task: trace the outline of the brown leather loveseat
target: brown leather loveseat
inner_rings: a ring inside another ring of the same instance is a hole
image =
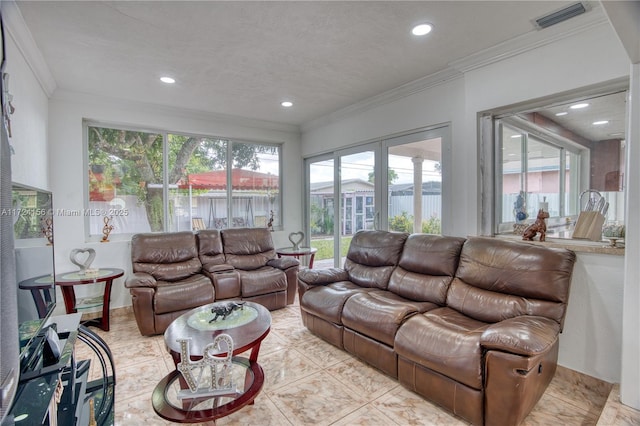
[[[262,228],[243,228],[237,229],[200,231],[196,234],[189,232],[135,234],[131,241],[132,275],[126,278],[125,285],[130,291],[134,313],[141,335],[162,334],[171,322],[186,311],[222,299],[242,299],[262,304],[270,310],[278,309],[294,302],[299,262],[292,258],[277,258],[270,232]]]
[[[575,256],[572,251],[492,238],[473,237],[468,239],[422,234],[393,233],[381,231],[360,231],[352,240],[343,268],[304,270],[297,275],[303,324],[314,333],[397,379],[408,388],[475,425],[517,425],[526,417],[541,396],[554,375],[557,363],[559,334],[563,326]]]

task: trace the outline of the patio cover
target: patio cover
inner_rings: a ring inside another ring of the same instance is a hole
[[[232,170],[232,190],[266,190],[278,188],[278,175],[274,175],[269,173],[264,173],[236,168]],[[181,188],[203,189],[214,190],[225,190],[227,187],[227,170],[217,170],[206,172],[189,174],[186,180],[181,180],[178,185]]]

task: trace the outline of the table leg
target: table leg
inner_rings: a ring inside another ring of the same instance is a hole
[[[62,286],[61,289],[63,296],[66,312],[68,314],[76,313],[76,306],[75,292],[73,286]]]
[[[100,328],[105,331],[109,331],[110,327],[110,298],[112,283],[112,279],[105,281],[104,295],[103,298],[103,305],[101,323]]]
[[[310,253],[309,263],[308,268],[311,269],[313,268],[313,264],[315,255],[315,253]]]

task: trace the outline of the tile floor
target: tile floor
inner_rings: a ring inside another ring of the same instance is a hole
[[[218,425],[433,425],[466,425],[464,422],[402,387],[397,382],[311,334],[301,323],[298,305],[271,312],[273,319],[271,331],[261,346],[259,361],[265,372],[265,384],[254,405],[245,407],[232,415],[217,421]],[[151,393],[157,382],[175,367],[164,346],[163,336],[143,337],[138,332],[133,315],[128,308],[113,313],[111,319],[111,331],[107,332],[94,328],[110,346],[115,359],[117,378],[115,413],[116,425],[141,425],[150,426],[171,424],[155,414],[151,405]],[[559,366],[557,373],[546,392],[523,425],[640,425],[640,413],[619,403],[618,387],[609,384]],[[82,359],[83,347],[77,348],[78,358]]]

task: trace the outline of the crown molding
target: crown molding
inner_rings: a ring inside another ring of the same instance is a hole
[[[302,124],[301,129],[303,133],[314,129],[351,116],[365,112],[378,106],[386,104],[429,89],[455,79],[462,77],[462,73],[452,68],[447,68],[437,72],[368,98],[318,118]]]
[[[300,129],[298,125],[263,120],[193,109],[183,108],[122,98],[111,97],[67,90],[58,88],[50,99],[54,102],[65,102],[76,103],[81,102],[112,106],[119,109],[126,109],[136,111],[142,111],[159,114],[195,120],[208,121],[216,121],[243,127],[287,133],[298,135],[300,134]],[[99,119],[95,117],[84,117],[88,119]]]
[[[42,88],[48,97],[51,97],[57,87],[56,81],[24,20],[23,16],[14,0],[2,0],[2,8],[3,22],[9,36],[11,37]],[[9,62],[12,59],[8,58]]]
[[[449,66],[463,73],[495,63],[509,58],[578,34],[602,25],[609,25],[607,18],[604,14],[601,6],[589,4],[590,9],[585,13],[570,20],[545,29],[531,31],[522,35],[467,56],[459,60],[449,62]]]

